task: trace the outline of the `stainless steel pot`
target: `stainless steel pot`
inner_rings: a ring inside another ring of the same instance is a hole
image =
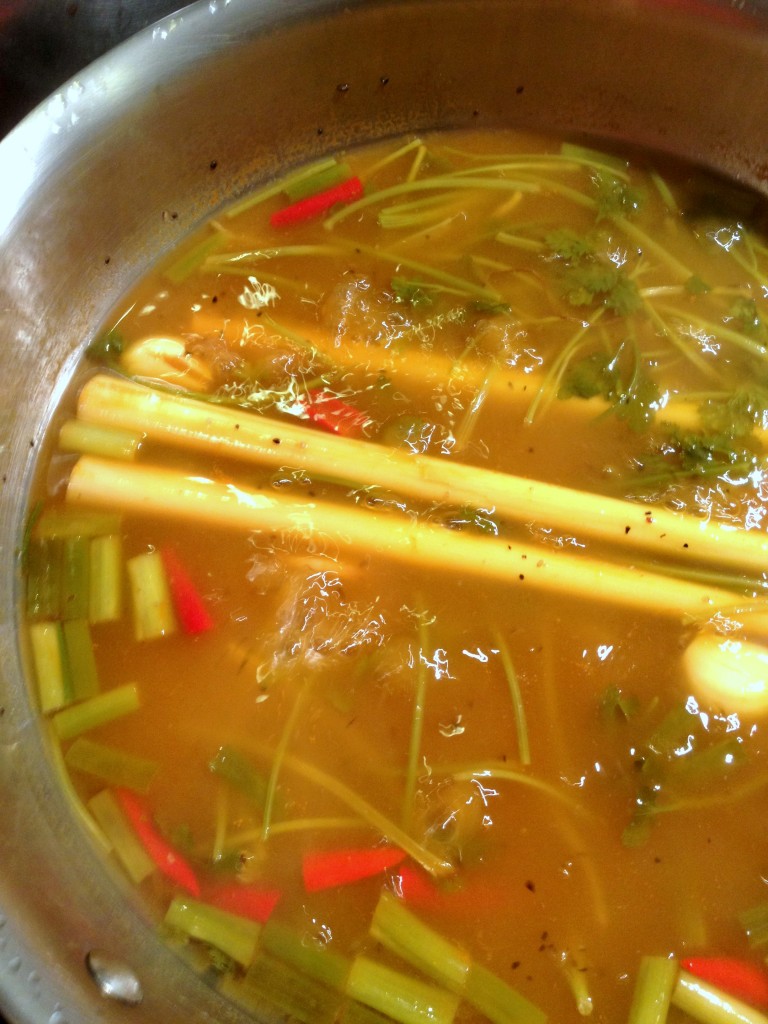
[[[172,244],[227,198],[294,162],[372,138],[442,126],[511,124],[622,139],[694,158],[764,190],[768,189],[768,23],[764,5],[698,0],[205,0],[133,38],[63,87],[0,143],[0,466],[0,794],[0,1008],[17,1024],[78,1024],[96,1019],[144,1024],[243,1020],[241,1013],[207,988],[158,941],[139,903],[108,867],[67,798],[23,679],[23,653],[17,639],[18,553],[23,523],[25,494],[48,417],[83,346],[120,295],[153,256]],[[110,996],[113,971],[94,981],[85,964],[93,950],[131,969],[144,997],[130,1008]]]

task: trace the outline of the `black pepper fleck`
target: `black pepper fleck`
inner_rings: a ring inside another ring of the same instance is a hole
[[[322,127],[318,127],[316,131],[317,136],[321,136],[324,134],[324,130]]]
[[[525,577],[523,573],[520,573],[519,575],[519,579],[520,581],[524,581]]]
[[[388,85],[390,80],[388,76],[381,76],[379,81],[381,86],[385,86]]]
[[[277,437],[276,437],[274,438],[273,439],[273,444],[278,445],[281,443],[281,439]]]
[[[626,527],[625,525],[625,534],[629,534],[631,528],[628,524]]]
[[[525,886],[531,893],[535,892],[535,883],[531,880],[529,880],[525,882]]]
[[[336,87],[337,92],[342,93],[348,92],[350,87],[348,83],[339,83]]]
[[[518,85],[520,86],[517,86],[515,91],[517,95],[521,95],[524,91],[524,86],[522,85]]]
[[[214,159],[210,161],[209,167],[211,171],[213,171],[217,169],[218,165],[218,161]]]
[[[108,265],[111,261],[111,257],[107,256],[104,260],[105,265]]]

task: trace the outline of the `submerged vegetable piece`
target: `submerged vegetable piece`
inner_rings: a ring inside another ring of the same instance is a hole
[[[302,860],[302,875],[306,892],[313,892],[350,884],[381,873],[390,868],[396,867],[405,857],[405,853],[395,847],[384,846],[375,848],[349,849],[309,852],[305,854]]]
[[[768,971],[752,962],[728,957],[707,956],[686,958],[681,961],[681,967],[692,975],[761,1010],[768,1011]]]
[[[318,216],[328,211],[339,203],[349,203],[361,198],[363,194],[363,187],[360,180],[356,175],[346,180],[314,194],[298,200],[290,205],[279,210],[271,215],[270,222],[273,227],[284,227],[300,223]]]
[[[175,848],[164,839],[153,822],[148,808],[134,793],[126,789],[119,789],[116,794],[120,805],[152,860],[161,872],[182,889],[194,896],[200,895],[200,884],[193,869]]]
[[[214,624],[213,619],[181,559],[172,547],[167,546],[162,549],[161,553],[175,610],[183,630],[190,635],[196,635],[210,630]]]

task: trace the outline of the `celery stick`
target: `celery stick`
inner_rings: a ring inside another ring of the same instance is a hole
[[[127,820],[114,795],[108,790],[102,790],[88,801],[88,808],[112,846],[114,852],[134,884],[139,884],[154,872],[156,866],[147,853],[130,824]]]
[[[71,536],[64,539],[62,550],[61,589],[61,617],[66,620],[87,618],[89,607],[89,586],[90,580],[89,557],[89,539],[84,536]]]
[[[122,613],[122,540],[116,533],[92,538],[90,543],[89,619],[92,624],[118,621]]]
[[[30,620],[51,620],[59,618],[61,603],[61,539],[49,537],[36,537],[31,539],[28,546],[27,567],[27,615]]]
[[[123,715],[136,711],[139,707],[139,699],[137,687],[133,684],[126,684],[57,712],[53,719],[53,727],[60,740],[70,739],[88,730],[95,728]]]
[[[407,770],[404,791],[402,818],[403,827],[407,829],[411,824],[418,769],[418,762],[421,748],[427,680],[426,665],[426,657],[427,629],[422,617],[419,623],[419,647],[417,671],[417,684],[414,698]]]
[[[33,536],[37,538],[62,538],[83,536],[92,537],[100,535],[119,532],[121,520],[120,515],[114,512],[74,510],[70,508],[56,508],[47,509],[38,519],[33,530]]]
[[[172,634],[176,629],[176,621],[162,556],[154,550],[130,558],[126,564],[131,591],[134,619],[134,633],[138,641],[150,640]]]
[[[228,208],[225,212],[226,218],[232,218],[236,216],[295,185],[299,182],[337,164],[335,158],[326,158],[291,174],[268,186],[250,194]]]
[[[499,650],[512,701],[518,742],[518,750],[521,763],[526,766],[531,764],[530,748],[525,710],[520,689],[519,681],[512,662],[507,645],[501,634],[497,633],[497,642],[499,646]]]
[[[178,285],[190,276],[203,265],[208,257],[224,247],[229,241],[231,236],[229,232],[220,230],[205,237],[187,250],[164,270],[164,276],[174,284]]]
[[[41,711],[45,713],[57,711],[71,701],[71,684],[66,663],[63,634],[60,622],[36,622],[29,625],[29,632]]]
[[[304,937],[292,928],[272,917],[264,926],[260,935],[260,945],[264,950],[295,968],[305,975],[333,989],[342,991],[352,962],[341,954],[327,947],[305,941]]]
[[[470,968],[463,994],[465,999],[478,1009],[494,1024],[546,1024],[547,1018],[545,1013],[497,976],[480,965],[473,963]]]
[[[366,1005],[385,1014],[401,1024],[450,1024],[456,1013],[459,1001],[457,996],[422,981],[403,974],[363,956],[357,956],[353,961],[345,988],[348,995]]]
[[[738,916],[738,920],[747,936],[749,943],[752,948],[768,945],[768,903],[764,902],[741,912]]]
[[[768,1024],[768,1017],[758,1010],[715,987],[702,981],[685,971],[681,971],[671,997],[672,1004],[684,1013],[703,1024]]]
[[[293,734],[295,724],[302,707],[307,689],[305,685],[297,694],[285,724],[273,758],[265,797],[262,826],[262,841],[267,841],[276,797],[278,777],[284,760],[286,751]]]
[[[626,181],[630,180],[627,170],[627,161],[623,158],[586,147],[581,145],[569,143],[563,143],[560,148],[560,155],[568,160],[584,164],[590,167],[610,170],[613,175]]]
[[[72,619],[63,623],[64,646],[72,684],[72,696],[74,700],[82,700],[96,695],[99,691],[98,674],[89,624],[85,619]]]
[[[59,433],[59,446],[63,451],[88,453],[119,459],[132,459],[137,455],[141,441],[141,435],[128,431],[85,423],[79,420],[68,420],[62,426]]]
[[[274,1007],[292,1021],[298,1021],[304,1024],[332,1024],[336,1021],[341,1002],[339,994],[303,974],[292,967],[269,955],[260,954],[249,967],[242,979],[229,981],[222,987],[224,994],[239,1001],[262,1017],[265,1006]]]
[[[325,190],[339,184],[352,176],[352,171],[348,163],[344,162],[321,168],[312,174],[300,179],[287,183],[283,190],[286,197],[290,203],[296,202],[306,197]]]
[[[223,952],[239,964],[246,966],[252,961],[256,950],[260,928],[259,924],[185,896],[177,896],[172,900],[164,920],[166,925],[191,937],[210,944]]]
[[[380,897],[370,927],[372,937],[414,967],[455,991],[462,991],[466,984],[472,960],[465,951],[424,923],[408,909],[402,900],[385,890]]]
[[[678,967],[675,960],[659,956],[646,956],[641,959],[628,1019],[628,1024],[665,1024],[667,1017],[673,990],[677,981]]]
[[[673,214],[679,214],[679,207],[669,186],[665,180],[656,171],[650,171],[649,175],[659,194],[666,209]]]
[[[98,777],[113,786],[124,787],[142,793],[146,792],[157,770],[156,762],[133,755],[113,747],[98,743],[88,738],[80,736],[72,743],[64,756],[64,760],[68,767]]]
[[[260,809],[263,809],[266,800],[268,784],[267,778],[255,768],[247,758],[239,751],[228,745],[220,747],[213,759],[209,763],[209,770],[226,781],[240,791]]]

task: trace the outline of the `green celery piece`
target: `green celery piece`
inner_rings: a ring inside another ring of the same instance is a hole
[[[353,961],[346,985],[346,991],[349,996],[402,1024],[451,1024],[458,1008],[459,998],[453,994],[359,955]]]
[[[89,559],[90,549],[88,536],[65,536],[62,547],[61,592],[61,604],[60,613],[63,620],[87,618],[89,611],[89,592],[90,576]]]
[[[330,188],[352,177],[352,171],[348,163],[343,162],[320,168],[315,173],[289,183],[283,188],[288,201],[292,203]]]
[[[283,192],[288,188],[305,179],[309,178],[323,170],[336,164],[335,158],[326,158],[292,173],[260,190],[251,193],[227,208],[224,215],[229,219],[234,218],[249,209]]]
[[[132,598],[135,637],[139,641],[151,640],[169,635],[176,631],[176,619],[162,556],[159,551],[153,550],[132,557],[126,563]]]
[[[75,737],[81,733],[97,727],[124,715],[139,710],[139,699],[137,687],[133,684],[126,684],[56,712],[53,719],[54,730],[59,739],[63,741]]]
[[[229,242],[231,237],[228,231],[219,230],[214,233],[205,237],[186,250],[163,271],[163,275],[173,284],[178,285],[189,277],[204,264],[208,257],[221,250]]]
[[[278,959],[267,954],[260,953],[253,961],[241,979],[229,981],[223,988],[224,994],[235,999],[262,1017],[266,1006],[276,1009],[288,1019],[306,1024],[335,1024],[341,1004],[340,995]]]
[[[302,935],[292,928],[272,917],[264,926],[260,935],[260,945],[262,949],[295,968],[304,975],[337,991],[343,991],[351,963],[347,957],[325,946],[314,945],[305,941]]]
[[[163,922],[170,928],[193,938],[209,944],[224,953],[237,963],[247,967],[253,959],[256,951],[260,927],[258,923],[185,896],[177,896],[172,900]]]
[[[618,719],[627,721],[636,715],[639,709],[639,700],[634,696],[626,694],[617,686],[613,685],[607,688],[600,700],[600,714],[606,720],[613,720]]]
[[[266,801],[268,785],[268,778],[254,767],[247,757],[238,750],[228,745],[221,746],[209,764],[210,771],[222,778],[241,792],[262,811]]]
[[[473,963],[470,968],[463,994],[466,1000],[478,1009],[494,1024],[546,1024],[547,1016],[544,1012],[497,976],[481,965]]]
[[[45,714],[58,711],[66,706],[72,699],[71,680],[69,676],[62,628],[60,622],[36,622],[29,625],[29,633],[32,657],[34,666],[41,711]]]
[[[89,620],[92,624],[117,621],[122,617],[122,597],[123,559],[121,538],[116,533],[92,538],[90,544]]]
[[[71,744],[64,757],[65,762],[70,769],[84,772],[99,778],[113,786],[128,788],[140,793],[146,793],[158,769],[156,762],[129,754],[119,749],[96,742],[86,737],[80,736]]]
[[[672,1005],[701,1024],[768,1024],[768,1017],[763,1013],[720,989],[701,980],[684,971],[680,971],[671,999]]]
[[[463,949],[441,935],[422,921],[407,908],[403,901],[385,889],[379,899],[370,927],[370,933],[372,937],[409,964],[454,991],[461,991],[465,988],[472,961]]]
[[[750,947],[754,948],[768,945],[768,901],[742,911],[738,916],[738,920],[748,939]]]
[[[72,695],[74,700],[82,700],[95,696],[99,691],[98,672],[88,620],[79,618],[65,621],[63,625],[63,635],[65,651],[72,683]]]
[[[100,535],[120,532],[121,520],[119,514],[106,512],[92,512],[56,507],[47,510],[41,514],[33,530],[33,537],[45,538],[92,537]]]
[[[646,956],[641,958],[627,1024],[665,1024],[673,991],[677,980],[678,968],[676,961],[667,957],[655,956]]]
[[[61,554],[62,540],[54,537],[32,537],[29,542],[27,560],[27,599],[26,604],[29,621],[52,620],[59,618],[61,605],[61,576],[62,558]]]
[[[113,851],[134,884],[139,884],[156,870],[156,866],[146,851],[131,825],[127,820],[114,794],[107,790],[102,790],[88,801],[88,807],[93,817],[112,846]]]
[[[111,329],[91,342],[86,350],[86,355],[92,360],[111,367],[117,367],[120,362],[120,358],[125,347],[125,341],[121,333],[115,329]]]

